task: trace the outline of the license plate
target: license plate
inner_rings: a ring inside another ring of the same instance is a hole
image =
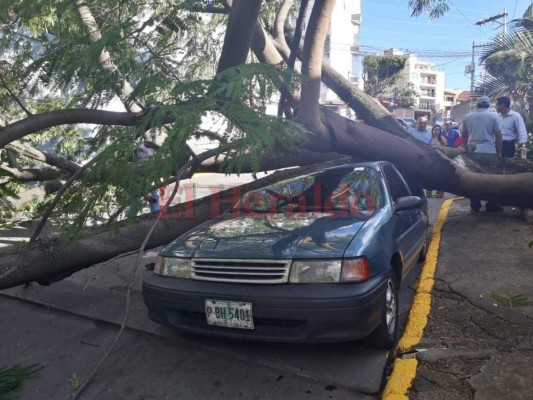
[[[205,299],[205,311],[207,322],[210,325],[222,326],[231,328],[248,329],[254,329],[254,326],[252,314],[252,304],[244,302],[236,302],[217,300],[211,300]]]

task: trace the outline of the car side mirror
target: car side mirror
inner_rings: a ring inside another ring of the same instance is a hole
[[[417,196],[406,196],[398,198],[395,202],[395,211],[399,211],[415,209],[422,207],[424,205],[425,199],[423,199]]]

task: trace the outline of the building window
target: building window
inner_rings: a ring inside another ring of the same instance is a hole
[[[431,108],[433,103],[432,103],[428,101],[420,101],[419,105],[419,109],[426,110],[431,110]]]

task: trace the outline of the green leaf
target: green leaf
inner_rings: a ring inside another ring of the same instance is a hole
[[[526,297],[522,295],[507,295],[499,294],[495,292],[491,292],[489,296],[499,304],[505,307],[509,307],[509,308],[525,306],[533,304],[533,302]]]

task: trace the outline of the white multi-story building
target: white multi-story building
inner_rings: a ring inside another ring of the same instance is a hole
[[[420,60],[414,52],[407,55],[406,65],[403,72],[406,81],[412,83],[414,88],[419,95],[414,112],[415,119],[423,115],[433,118],[444,116],[445,90],[445,72],[436,68],[434,62]],[[384,55],[404,55],[404,53],[396,49],[389,49],[384,52]]]
[[[361,8],[361,0],[338,0],[335,5],[332,15],[328,36],[326,42],[324,53],[324,59],[340,74],[345,77],[358,87],[363,89],[363,82],[361,78],[361,65],[359,41],[359,37],[360,25],[362,21]],[[321,99],[325,102],[334,103],[338,101],[338,97],[330,90],[323,87]]]

